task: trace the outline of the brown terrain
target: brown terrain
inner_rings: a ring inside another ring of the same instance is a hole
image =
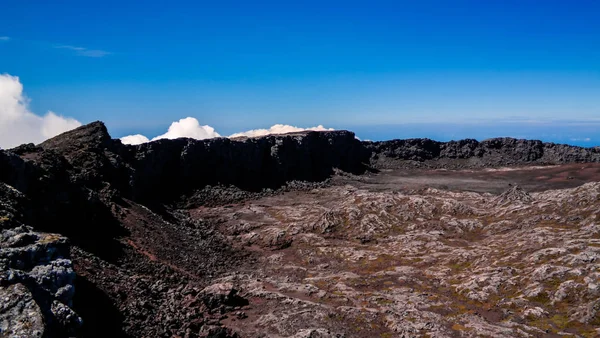
[[[399,140],[386,143],[361,143],[349,132],[302,133],[256,139],[195,141],[184,139],[127,147],[110,138],[103,124],[94,123],[36,146],[28,145],[0,152],[0,269],[0,336],[18,337],[580,337],[600,337],[600,150],[509,139],[439,143],[428,140]]]
[[[411,336],[456,337],[464,336],[535,337],[559,335],[593,337],[599,335],[597,312],[600,306],[600,228],[598,224],[600,183],[581,183],[600,181],[600,165],[595,164],[470,171],[404,170],[357,178],[336,177],[332,186],[304,192],[294,192],[216,208],[190,209],[191,218],[218,222],[220,230],[234,243],[254,253],[258,261],[250,268],[222,277],[214,282],[235,287],[250,304],[242,308],[244,319],[228,316],[223,323],[246,336],[284,337],[288,336],[407,337]],[[528,193],[515,184],[520,184],[536,192]]]

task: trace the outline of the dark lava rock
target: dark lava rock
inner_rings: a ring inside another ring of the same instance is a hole
[[[471,139],[457,141],[439,142],[426,139],[418,139],[396,140],[377,142],[363,142],[366,152],[370,154],[370,164],[377,168],[390,168],[424,166],[432,168],[443,168],[448,169],[494,167],[512,165],[539,164],[544,165],[583,162],[600,162],[600,152],[597,147],[593,148],[587,148],[551,143],[543,143],[538,140],[526,140],[510,138],[493,138],[481,142]]]
[[[248,301],[238,295],[238,292],[231,283],[219,283],[206,287],[201,293],[202,301],[209,309],[213,309],[223,305],[234,307],[239,306],[243,306],[248,305]]]
[[[219,138],[199,141],[190,139],[160,140],[136,146],[130,150],[134,154],[130,164],[134,171],[132,183],[132,199],[142,202],[173,199],[209,185],[232,185],[247,191],[260,191],[266,188],[276,189],[293,180],[315,182],[322,181],[332,176],[335,168],[354,173],[362,173],[365,169],[361,143],[355,138],[353,133],[345,131],[333,131],[331,132],[307,132],[256,138],[229,139]]]
[[[369,165],[378,168],[388,168],[408,166],[419,166],[451,168],[496,166],[526,164],[555,164],[577,162],[600,162],[600,151],[596,148],[585,148],[509,138],[496,138],[479,142],[473,139],[445,142],[422,139],[395,140],[380,142],[360,142],[348,131],[303,132],[252,138],[194,140],[185,138],[173,140],[160,140],[134,146],[123,145],[119,140],[112,140],[102,122],[94,122],[48,140],[38,146],[25,145],[0,153],[0,179],[24,193],[33,190],[43,193],[54,194],[46,185],[59,184],[64,187],[61,196],[52,196],[56,201],[93,198],[94,193],[99,197],[116,201],[123,197],[151,206],[174,202],[183,196],[191,196],[208,186],[233,186],[243,191],[260,192],[266,189],[278,189],[292,181],[321,182],[332,176],[336,170],[357,174],[365,173]],[[243,199],[239,193],[228,194],[235,199]],[[76,192],[69,191],[74,184],[73,190],[88,190]]]
[[[81,325],[83,320],[71,309],[75,289],[74,284],[75,275],[71,262],[68,258],[69,254],[67,238],[54,234],[49,234],[36,232],[30,227],[21,226],[11,229],[4,229],[0,234],[0,300],[2,311],[0,311],[0,336],[15,337],[60,337],[74,334]]]
[[[94,122],[55,137],[38,145],[28,144],[0,152],[0,258],[2,311],[0,315],[0,336],[57,336],[73,334],[83,319],[82,336],[122,337],[133,336],[160,337],[187,336],[235,337],[235,333],[219,324],[219,318],[212,318],[210,312],[228,311],[245,303],[232,288],[207,289],[199,295],[195,288],[214,276],[250,260],[240,249],[230,246],[218,229],[219,220],[191,220],[177,208],[201,205],[223,205],[292,190],[307,190],[326,185],[330,177],[340,172],[358,175],[373,168],[424,167],[452,168],[498,166],[514,164],[554,164],[576,162],[600,162],[600,148],[584,148],[508,138],[439,142],[427,139],[394,140],[383,142],[361,142],[349,131],[302,132],[253,138],[196,140],[190,139],[160,140],[131,147],[111,138],[103,122]],[[514,189],[504,197],[526,201],[528,195]],[[286,237],[277,238],[271,245],[280,249],[290,244]],[[333,221],[322,226],[325,233],[334,225]],[[175,249],[164,243],[179,243]]]
[[[348,131],[305,132],[252,138],[194,140],[185,138],[173,140],[162,140],[134,146],[125,146],[118,140],[112,140],[103,123],[95,122],[65,133],[44,142],[38,146],[25,145],[0,153],[1,180],[24,192],[31,189],[30,185],[38,178],[71,181],[95,191],[112,190],[118,195],[140,202],[154,203],[169,202],[209,185],[232,185],[247,191],[260,191],[266,188],[276,189],[291,181],[320,182],[331,176],[335,168],[360,175],[366,168],[364,162],[368,159],[360,142]]]

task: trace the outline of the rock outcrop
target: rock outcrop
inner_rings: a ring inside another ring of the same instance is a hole
[[[495,203],[502,205],[513,203],[529,203],[533,200],[530,194],[517,185],[510,188],[503,193],[494,200]]]
[[[494,138],[479,142],[473,139],[468,139],[456,141],[440,142],[427,139],[417,139],[395,140],[379,142],[363,142],[364,146],[371,157],[370,163],[377,168],[418,167],[443,168],[449,169],[464,168],[479,168],[530,164],[551,165],[581,162],[600,162],[600,148],[585,148],[561,144],[545,143],[538,140],[528,140],[509,138]]]
[[[532,164],[557,164],[583,162],[600,162],[600,149],[575,147],[532,140],[520,140],[509,138],[496,138],[480,142],[470,139],[446,142],[439,142],[427,139],[412,139],[377,142],[363,142],[356,140],[352,132],[344,131],[304,132],[252,138],[194,140],[190,139],[162,140],[134,146],[123,145],[119,140],[112,139],[103,123],[95,122],[50,139],[37,146],[31,144],[0,152],[0,180],[24,192],[35,190],[50,194],[52,182],[79,190],[84,187],[86,191],[67,191],[70,195],[99,193],[103,196],[117,199],[122,197],[145,203],[168,203],[182,196],[189,196],[207,186],[234,186],[246,191],[260,191],[267,188],[276,189],[291,181],[319,182],[331,177],[336,169],[353,174],[362,174],[369,168],[425,167],[434,168],[474,168]],[[98,197],[67,196],[69,200],[93,199]]]
[[[165,202],[210,185],[233,185],[248,191],[259,191],[266,188],[278,188],[293,180],[315,182],[322,181],[331,176],[336,168],[348,172],[359,174],[365,171],[365,156],[360,141],[356,140],[353,133],[347,131],[305,132],[257,138],[239,138],[235,139],[219,138],[198,141],[191,139],[162,140],[135,146],[125,146],[118,140],[111,139],[105,126],[99,121],[62,134],[39,145],[24,145],[1,153],[0,165],[3,170],[0,179],[22,190],[30,188],[33,176],[48,176],[54,174],[53,178],[61,179],[60,175],[68,176],[69,180],[96,191],[105,189],[117,191],[124,197],[139,201]],[[39,174],[40,168],[46,172]]]
[[[82,320],[71,308],[75,290],[74,285],[75,274],[72,263],[69,259],[69,249],[66,238],[60,235],[35,232],[31,227],[21,226],[10,229],[3,229],[0,235],[0,297],[2,304],[0,315],[0,335],[7,337],[59,337],[73,335],[82,324]]]
[[[77,336],[237,337],[236,331],[250,333],[270,332],[277,336],[341,337],[367,334],[356,330],[369,322],[376,333],[399,332],[409,336],[471,330],[490,335],[514,332],[469,313],[486,308],[471,302],[497,300],[491,294],[500,294],[504,276],[517,270],[553,284],[550,270],[529,268],[489,271],[485,255],[518,264],[520,258],[508,251],[492,252],[487,238],[503,232],[529,231],[523,227],[547,226],[554,216],[549,231],[591,227],[586,246],[597,247],[597,185],[567,192],[529,193],[515,186],[499,197],[429,190],[402,195],[385,191],[387,184],[372,184],[375,176],[359,174],[386,168],[443,168],[447,169],[600,162],[600,148],[583,148],[509,138],[439,142],[426,139],[361,142],[349,131],[304,132],[253,138],[195,140],[191,139],[161,140],[131,147],[111,138],[104,124],[98,121],[58,136],[38,145],[28,144],[0,152],[0,336],[45,337]],[[532,281],[521,291],[528,307],[515,320],[519,323],[530,317],[543,317],[558,311],[549,308]],[[585,319],[580,324],[587,330],[598,321],[598,306],[587,293],[577,291],[588,298],[585,303],[564,305]],[[571,288],[595,287],[597,275],[588,274],[551,292],[553,299],[568,297]],[[580,251],[573,245],[569,263],[574,267],[596,261],[597,250]],[[456,311],[453,294],[469,298],[460,318],[442,319],[447,311]],[[390,304],[411,304],[417,323],[395,310]],[[421,185],[410,170],[399,174],[410,184]],[[425,296],[437,289],[444,291],[435,305]],[[486,283],[481,289],[466,272],[469,268]],[[535,322],[519,326],[536,334],[543,332]],[[433,261],[444,265],[428,272],[423,268]],[[580,206],[572,212],[561,210],[569,203]],[[428,286],[414,292],[414,282]],[[519,305],[496,303],[509,309]],[[569,193],[580,194],[571,202]],[[441,306],[430,311],[422,306]],[[470,178],[468,184],[484,182]],[[398,182],[392,174],[387,182]],[[369,189],[355,190],[361,184]],[[557,199],[546,205],[544,199]],[[420,255],[430,249],[431,256]]]
[[[322,181],[331,176],[335,168],[354,173],[364,173],[361,143],[354,138],[354,133],[343,131],[332,131],[328,132],[308,132],[266,137],[234,139],[219,138],[200,141],[190,139],[162,140],[128,148],[129,162],[133,170],[131,183],[132,199],[143,201],[173,198],[190,193],[207,185],[233,185],[245,190],[258,191],[267,188],[278,188],[290,181],[297,180],[313,182]]]
[[[75,274],[70,257],[69,239],[61,235],[36,231],[23,223],[27,213],[27,196],[7,184],[0,182],[0,328],[0,337],[59,337],[73,335],[82,324],[82,320],[72,309],[73,303]]]

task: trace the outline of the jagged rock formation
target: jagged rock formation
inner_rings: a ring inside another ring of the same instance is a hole
[[[3,230],[0,236],[0,256],[2,276],[0,278],[0,298],[8,302],[3,304],[0,320],[1,324],[0,331],[4,336],[17,337],[31,337],[64,336],[75,333],[82,323],[81,318],[71,309],[73,296],[75,291],[74,284],[75,273],[68,257],[67,239],[58,235],[35,232],[30,228],[22,226],[8,230]]]
[[[3,181],[9,182],[20,190],[37,189],[30,175],[45,175],[34,171],[48,170],[55,180],[66,179],[95,191],[105,189],[140,202],[169,202],[181,196],[187,196],[207,185],[232,185],[247,191],[259,191],[266,188],[278,188],[293,180],[316,182],[329,178],[336,169],[355,174],[364,173],[368,165],[377,168],[416,166],[441,168],[493,167],[510,165],[582,163],[600,162],[600,149],[578,147],[507,138],[490,139],[480,142],[470,139],[446,142],[439,142],[426,139],[414,139],[377,142],[361,142],[355,139],[353,133],[345,131],[305,132],[257,138],[240,138],[232,140],[221,138],[200,141],[191,139],[161,140],[137,146],[126,146],[112,139],[101,122],[95,122],[58,136],[37,146],[25,145],[1,153],[0,163],[3,169]],[[34,162],[34,166],[22,162],[22,158]]]
[[[513,203],[529,203],[533,200],[530,194],[517,185],[511,186],[511,188],[504,192],[493,201],[496,203],[502,205]]]
[[[363,172],[361,148],[353,133],[344,131],[294,133],[283,136],[272,136],[257,138],[239,138],[234,140],[219,138],[200,141],[191,139],[163,140],[136,146],[124,146],[117,140],[111,140],[103,123],[97,122],[69,132],[40,144],[39,148],[62,155],[76,171],[73,176],[85,185],[98,188],[101,182],[108,182],[126,197],[141,201],[167,201],[208,185],[234,185],[244,190],[259,191],[265,188],[277,188],[292,180],[321,181],[330,176],[335,168],[355,173]],[[16,153],[25,154],[23,150],[17,149]],[[30,146],[27,153],[36,150]]]
[[[360,142],[348,131],[306,132],[256,138],[196,140],[163,140],[130,147],[112,139],[102,123],[96,122],[58,136],[39,145],[25,145],[0,152],[0,204],[2,273],[1,298],[0,331],[26,336],[137,337],[230,337],[239,336],[350,337],[377,334],[416,336],[427,333],[442,337],[455,335],[534,336],[548,332],[572,332],[592,334],[598,319],[598,304],[594,302],[596,239],[597,184],[571,190],[540,191],[552,187],[574,187],[600,176],[593,165],[491,172],[490,176],[512,175],[510,181],[524,175],[544,187],[529,193],[516,185],[497,197],[484,192],[507,187],[503,179],[491,183],[469,171],[431,171],[435,168],[449,169],[600,162],[600,150],[514,139],[466,140],[443,143],[424,139]],[[556,266],[544,258],[521,268],[522,260],[534,254],[534,249],[561,262]],[[492,305],[504,311],[501,324],[493,317],[475,315],[490,312]],[[559,269],[564,280],[559,289],[550,288]],[[387,168],[394,169],[398,176],[368,173]],[[427,189],[435,175],[436,187],[451,186],[448,190]],[[515,238],[522,238],[530,244],[511,248]],[[517,281],[523,276],[536,276],[522,284]],[[510,280],[510,290],[500,287]],[[571,302],[572,293],[582,301]]]
[[[41,337],[64,336],[74,333],[81,325],[81,318],[71,309],[74,292],[74,283],[75,273],[69,257],[68,239],[60,235],[36,232],[32,228],[19,224],[18,202],[24,198],[19,192],[0,182],[0,191],[2,195],[0,211],[0,297],[2,304],[0,315],[0,335],[8,337]]]
[[[473,139],[444,142],[439,142],[427,139],[412,139],[377,142],[364,142],[365,147],[371,155],[371,164],[376,167],[384,168],[412,167],[417,166],[435,168],[475,168],[533,164],[559,164],[581,162],[600,162],[600,148],[583,148],[560,144],[546,143],[536,140],[526,140],[510,138],[494,138],[479,142]],[[402,162],[407,160],[412,162]]]
[[[74,183],[96,192],[104,190],[141,202],[169,202],[181,196],[187,196],[207,185],[232,185],[247,191],[259,191],[266,188],[278,188],[293,180],[316,182],[329,178],[336,169],[355,174],[364,173],[368,165],[376,168],[414,166],[438,167],[487,167],[523,164],[557,164],[581,162],[600,162],[600,151],[596,148],[584,148],[508,138],[491,139],[484,141],[469,140],[438,142],[426,139],[414,139],[379,142],[361,142],[355,139],[353,133],[345,131],[305,132],[257,138],[240,138],[232,140],[221,138],[200,141],[191,139],[161,140],[137,146],[126,146],[112,139],[101,122],[95,122],[58,136],[39,145],[25,145],[0,153],[2,180],[22,191],[38,189],[40,184],[32,176],[38,176],[65,184]]]

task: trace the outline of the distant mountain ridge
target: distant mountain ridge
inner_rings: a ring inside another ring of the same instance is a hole
[[[119,140],[111,138],[105,125],[97,121],[54,137],[36,146],[30,144],[2,151],[2,158],[15,155],[26,158],[35,158],[38,154],[50,153],[58,155],[72,173],[76,181],[94,189],[100,188],[106,182],[126,197],[145,201],[158,199],[164,202],[208,185],[234,185],[244,190],[259,191],[265,188],[276,188],[295,180],[315,182],[322,181],[334,174],[334,168],[359,175],[370,169],[402,168],[440,168],[451,169],[493,167],[519,165],[551,165],[582,162],[600,162],[600,147],[590,148],[510,138],[495,138],[482,141],[471,139],[443,142],[426,139],[401,139],[379,142],[359,141],[351,131],[310,131],[250,138],[218,138],[202,140],[189,139],[161,140],[139,145],[123,145]],[[4,177],[14,171],[15,159],[1,163]],[[13,168],[6,167],[9,161]]]
[[[586,148],[571,145],[550,143],[537,140],[527,140],[504,137],[506,138],[495,138],[479,141],[472,139],[465,139],[456,141],[440,142],[428,139],[410,139],[363,143],[371,155],[371,166],[382,168],[390,168],[407,165],[404,161],[421,162],[415,165],[420,166],[452,169],[459,168],[474,168],[532,164],[549,165],[583,162],[600,162],[600,147]]]

